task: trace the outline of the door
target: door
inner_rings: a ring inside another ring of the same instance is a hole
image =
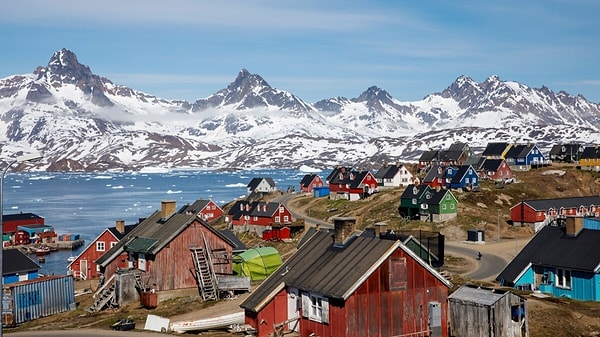
[[[146,263],[145,254],[141,253],[139,253],[138,258],[138,268],[139,270],[146,271]]]
[[[298,289],[290,287],[288,290],[288,300],[287,306],[288,314],[287,316],[288,320],[291,320],[288,326],[289,331],[293,331],[298,332],[299,330],[300,315],[299,311],[301,298],[300,298]]]
[[[88,262],[86,259],[82,259],[81,261],[80,259],[80,278],[85,280],[86,279],[88,278]]]

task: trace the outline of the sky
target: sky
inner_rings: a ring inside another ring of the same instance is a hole
[[[371,85],[381,88],[400,101],[417,101],[429,94],[442,91],[463,74],[481,83],[494,74],[504,81],[514,81],[536,88],[545,86],[556,92],[565,91],[573,95],[584,95],[590,102],[600,103],[600,27],[597,23],[600,1],[592,0],[470,1],[466,0],[400,1],[305,0],[301,1],[257,0],[210,1],[192,0],[114,0],[92,1],[70,0],[21,0],[0,2],[0,78],[33,72],[37,66],[46,66],[55,51],[66,48],[74,52],[80,63],[89,66],[93,73],[107,78],[114,82],[161,98],[193,101],[210,96],[233,82],[241,68],[263,77],[272,87],[290,92],[308,103],[337,96],[356,98]]]

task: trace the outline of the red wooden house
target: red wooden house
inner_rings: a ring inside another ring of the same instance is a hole
[[[238,200],[230,209],[228,213],[229,221],[233,227],[234,231],[242,232],[247,231],[254,232],[261,235],[265,229],[269,229],[273,226],[280,227],[289,224],[293,221],[291,212],[284,204],[276,202],[269,202]]]
[[[126,235],[138,225],[136,224],[127,226],[123,220],[118,220],[115,227],[111,227],[106,229],[97,237],[72,261],[67,265],[68,273],[71,274],[75,278],[84,280],[97,278],[101,276],[100,267],[94,262],[107,251],[114,246]],[[128,266],[125,262],[119,267],[124,268]]]
[[[447,183],[445,176],[445,166],[441,165],[433,165],[422,180],[421,183],[435,189],[437,187],[446,187]]]
[[[333,235],[327,231],[314,231],[312,235],[302,242],[297,252],[288,259],[278,270],[273,273],[240,305],[245,311],[245,323],[253,327],[258,337],[269,336],[275,332],[296,331],[301,337],[316,336],[339,336],[358,337],[381,336],[448,336],[448,295],[451,284],[398,240],[386,240],[354,234],[354,218],[335,218],[334,223],[335,230]]]
[[[110,279],[112,275],[123,269],[135,270],[141,272],[141,278],[156,291],[173,290],[197,287],[197,280],[190,270],[194,270],[194,263],[193,256],[195,247],[202,248],[205,252],[210,252],[214,273],[218,275],[228,275],[232,273],[231,262],[232,250],[235,245],[225,235],[213,228],[210,224],[193,213],[177,213],[175,201],[162,201],[161,210],[157,211],[141,222],[130,232],[96,261],[104,275],[104,279]],[[126,268],[122,267],[123,262],[127,264]]]
[[[308,193],[312,194],[315,187],[321,187],[325,185],[325,183],[323,180],[319,175],[315,174],[306,174],[302,179],[300,183],[300,192],[303,193]]]
[[[330,199],[334,200],[345,199],[353,201],[365,198],[378,191],[378,184],[376,178],[370,171],[354,170],[348,170],[342,167],[334,170],[335,173],[330,175],[329,183]]]
[[[513,225],[529,226],[534,228],[536,232],[544,226],[558,218],[565,218],[568,216],[600,216],[600,196],[587,196],[585,197],[577,197],[549,199],[527,200],[522,201],[510,208],[510,217]]]
[[[512,170],[509,166],[504,159],[485,159],[479,168],[478,171],[481,179],[487,180],[502,181],[510,180],[514,178],[514,174]]]
[[[211,200],[203,200],[202,199],[195,201],[192,205],[188,204],[182,207],[179,211],[181,213],[190,212],[196,214],[205,220],[211,222],[221,217],[224,213],[222,209],[215,203]]]

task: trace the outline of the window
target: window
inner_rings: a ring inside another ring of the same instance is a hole
[[[117,243],[118,242],[111,242],[110,246],[111,248],[115,246]]]
[[[560,269],[562,268],[557,268],[555,277],[556,279],[556,283],[557,287],[559,287],[569,289],[571,288],[571,275],[570,270]]]
[[[279,213],[284,213],[285,209],[282,205],[280,208],[279,206]]]
[[[389,260],[389,266],[390,270],[389,275],[389,282],[390,290],[401,290],[406,289],[407,285],[407,273],[406,258],[393,258]]]
[[[447,207],[446,206],[448,205],[444,204],[442,206],[442,210],[446,210]]]
[[[280,222],[280,217],[279,216],[275,216],[275,222],[278,223]]]
[[[302,293],[302,316],[314,321],[321,323],[329,323],[329,312],[328,299],[325,297],[318,294],[310,293]]]
[[[412,199],[412,204],[415,205],[417,204],[417,199],[415,198]]]
[[[284,216],[284,222],[289,222],[289,218],[286,214],[286,216]]]
[[[309,315],[315,319],[320,321],[322,318],[323,306],[323,302],[321,297],[316,297],[318,296],[311,295],[310,297],[311,303],[311,305]]]
[[[258,217],[256,216],[254,216],[253,219],[253,221],[256,221],[254,222],[258,221]]]
[[[105,251],[105,242],[103,241],[100,241],[96,242],[96,251]]]

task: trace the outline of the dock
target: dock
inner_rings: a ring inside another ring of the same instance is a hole
[[[35,253],[38,248],[43,247],[49,247],[50,251],[63,250],[73,250],[78,248],[84,245],[85,240],[81,239],[76,239],[78,240],[64,241],[50,242],[30,244],[24,245],[16,245],[4,247],[7,249],[19,249],[27,254],[31,254]]]

